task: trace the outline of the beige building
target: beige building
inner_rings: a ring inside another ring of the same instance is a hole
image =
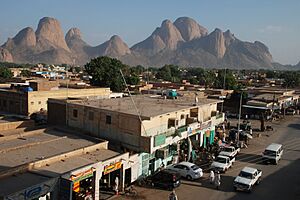
[[[137,96],[114,99],[93,100],[77,99],[70,100],[62,99],[48,99],[48,122],[54,124],[59,124],[77,128],[83,130],[90,135],[108,140],[120,146],[124,149],[137,152],[144,153],[144,158],[148,156],[148,166],[154,170],[158,168],[163,161],[165,165],[174,162],[178,157],[179,145],[184,139],[189,145],[189,154],[192,149],[192,143],[197,146],[205,146],[212,143],[215,135],[215,126],[224,121],[224,115],[217,112],[217,103],[223,102],[218,100],[200,99],[196,101],[191,98],[166,99],[155,96],[137,95]],[[140,163],[145,163],[143,157]],[[57,120],[57,116],[60,116],[60,121]],[[140,166],[142,168],[147,166]]]
[[[109,98],[111,91],[109,88],[93,88],[73,89],[61,88],[56,85],[51,88],[38,86],[38,84],[31,84],[36,90],[27,89],[25,88],[29,88],[29,84],[23,83],[14,83],[11,88],[0,89],[0,111],[5,112],[23,115],[30,115],[36,112],[43,110],[47,110],[47,102],[48,98],[64,98],[68,97],[72,98],[81,97],[97,96],[100,98]],[[49,86],[53,86],[53,84],[46,84]]]

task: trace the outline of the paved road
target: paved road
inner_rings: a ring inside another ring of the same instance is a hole
[[[197,181],[184,181],[180,187],[176,189],[176,192],[179,200],[193,200],[197,199],[214,200],[246,200],[250,199],[261,200],[300,200],[300,116],[296,116],[285,121],[273,123],[275,130],[274,132],[266,132],[260,138],[255,138],[251,141],[248,149],[242,149],[233,167],[221,176],[222,182],[220,190],[216,190],[213,186],[209,184],[207,178],[209,174],[205,174],[204,177]],[[236,192],[233,189],[232,183],[234,178],[244,166],[251,166],[263,170],[263,178],[261,184],[255,187],[252,193]],[[282,160],[280,161],[278,165],[265,165],[261,163],[261,154],[266,146],[273,142],[284,144],[284,152]],[[167,200],[170,192],[156,189],[142,188],[137,188],[140,196],[135,199],[144,199]],[[127,199],[121,196],[114,199]]]

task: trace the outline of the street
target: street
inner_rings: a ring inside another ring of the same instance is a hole
[[[214,186],[209,184],[207,172],[200,180],[192,181],[183,180],[181,186],[175,190],[179,200],[192,200],[196,199],[217,200],[237,200],[241,199],[245,200],[249,199],[262,200],[280,200],[284,199],[291,200],[300,200],[300,115],[293,116],[287,116],[287,119],[279,122],[273,122],[271,126],[275,127],[273,132],[264,132],[261,137],[255,138],[250,141],[250,146],[246,149],[242,149],[236,159],[237,159],[232,168],[228,170],[225,174],[221,174],[221,186],[219,190],[216,190]],[[262,181],[259,185],[255,186],[251,193],[241,192],[235,192],[232,184],[234,179],[244,166],[251,166],[263,171]],[[284,151],[283,156],[278,165],[268,164],[268,165],[261,163],[261,154],[264,150],[266,146],[273,142],[283,144]],[[138,196],[134,199],[145,199],[166,200],[171,192],[158,189],[148,188],[142,188],[136,187],[138,191]],[[119,196],[113,199],[130,199],[129,197]]]

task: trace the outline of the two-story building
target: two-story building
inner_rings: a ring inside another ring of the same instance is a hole
[[[48,99],[48,121],[50,124],[65,125],[86,131],[90,135],[108,140],[112,143],[116,144],[124,150],[132,151],[140,153],[140,173],[147,174],[154,171],[161,166],[162,162],[166,165],[177,162],[180,150],[180,144],[185,140],[188,145],[188,157],[194,145],[205,146],[213,142],[215,134],[215,126],[224,121],[224,115],[217,112],[217,104],[223,102],[219,100],[203,99],[197,99],[180,97],[176,99],[166,99],[160,96],[140,95],[136,96],[114,99],[104,99],[100,100],[94,99]],[[61,120],[56,120],[58,115]]]

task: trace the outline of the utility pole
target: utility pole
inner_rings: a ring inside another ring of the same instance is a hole
[[[239,113],[238,124],[238,128],[237,141],[239,142],[240,127],[241,112],[242,103],[242,99],[243,91],[241,91],[240,98]]]
[[[224,71],[223,90],[225,90],[225,81],[226,81],[226,68],[225,68],[225,72]],[[223,107],[224,107],[224,99],[222,95],[222,99],[223,100],[221,105],[221,112],[223,112]],[[223,91],[224,92],[224,91]]]

